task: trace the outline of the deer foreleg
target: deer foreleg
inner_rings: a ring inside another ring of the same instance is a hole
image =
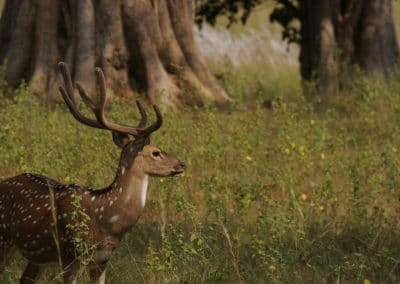
[[[41,267],[35,264],[36,263],[29,262],[23,273],[23,274],[20,280],[20,284],[36,283],[35,282],[35,281],[37,277],[41,270]]]
[[[63,277],[64,281],[64,284],[76,284],[77,282],[77,274],[79,269],[77,261],[73,261],[73,262],[63,267],[64,273]]]
[[[106,263],[99,265],[93,265],[90,269],[90,275],[91,283],[94,284],[103,284],[105,283],[106,267]]]

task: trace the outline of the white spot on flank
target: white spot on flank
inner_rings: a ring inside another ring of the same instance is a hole
[[[141,196],[141,202],[143,208],[145,205],[147,193],[148,183],[148,175],[145,175],[143,179],[142,185]]]
[[[112,216],[109,220],[110,223],[114,223],[118,221],[120,217],[119,215],[116,215]]]
[[[121,172],[122,176],[123,175],[125,171],[125,167],[122,167]]]

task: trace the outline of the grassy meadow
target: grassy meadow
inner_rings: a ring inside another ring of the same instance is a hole
[[[352,90],[317,105],[313,104],[301,90],[295,74],[282,77],[277,81],[260,81],[250,72],[230,71],[225,74],[224,84],[234,100],[229,111],[220,112],[211,107],[165,114],[165,124],[152,138],[153,143],[174,154],[187,163],[188,169],[183,178],[151,179],[148,202],[138,225],[125,238],[108,267],[109,283],[309,283],[362,283],[367,279],[374,283],[395,283],[399,281],[400,241],[399,229],[400,145],[400,84],[394,79],[388,87],[373,88],[360,74]],[[75,182],[99,187],[111,182],[117,165],[119,152],[112,142],[110,133],[88,128],[76,122],[61,103],[50,110],[29,94],[29,89],[23,87],[15,93],[15,100],[10,101],[2,97],[0,101],[0,179],[23,172],[43,173],[65,183]],[[115,103],[110,114],[115,121],[135,123],[137,116],[132,100],[131,104]],[[25,262],[18,255],[0,278],[0,282],[15,283]],[[43,284],[54,278],[55,268],[47,271]],[[273,100],[272,108],[263,108],[263,102]]]
[[[297,66],[274,61],[266,62],[258,61],[235,68],[227,62],[213,67],[232,100],[229,110],[219,111],[211,106],[166,113],[163,127],[152,135],[152,143],[177,156],[189,166],[181,178],[151,179],[144,213],[137,226],[126,235],[107,268],[107,283],[400,283],[400,224],[400,80],[391,79],[387,86],[370,85],[362,74],[354,78],[349,89],[322,101],[311,99],[307,91],[301,87]],[[6,99],[5,91],[0,92],[0,179],[24,172],[40,173],[65,183],[78,183],[100,188],[111,182],[118,163],[119,153],[108,132],[85,127],[74,119],[61,101],[50,109],[42,105],[25,85],[15,91],[13,100]],[[114,121],[135,124],[138,116],[133,99],[128,102],[115,102],[109,115]],[[0,283],[16,283],[26,263],[18,253],[0,276]],[[39,283],[61,283],[58,268],[47,268]]]

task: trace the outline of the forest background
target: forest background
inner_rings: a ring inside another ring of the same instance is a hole
[[[344,85],[336,72],[334,84],[324,84],[325,76],[304,78],[298,59],[301,51],[296,44],[288,44],[281,39],[282,26],[268,22],[275,5],[267,2],[253,8],[245,26],[236,23],[227,28],[228,16],[218,18],[215,26],[206,25],[195,29],[195,38],[199,51],[229,99],[229,104],[222,106],[206,100],[194,105],[185,102],[175,110],[169,109],[165,114],[165,125],[153,136],[153,142],[187,162],[188,170],[181,179],[152,179],[144,213],[138,224],[124,239],[107,269],[107,283],[152,283],[203,282],[294,283],[398,283],[400,279],[400,233],[398,219],[400,211],[400,157],[400,82],[396,65],[382,76],[375,76],[355,66]],[[36,86],[28,83],[14,86],[4,79],[0,83],[0,179],[24,172],[40,173],[65,183],[77,182],[99,188],[112,181],[119,154],[108,133],[88,128],[76,122],[56,94],[50,107],[44,103]],[[111,115],[113,120],[133,124],[137,117],[133,95],[113,101]],[[0,277],[0,283],[15,283],[24,267],[23,257],[17,254]],[[47,269],[39,283],[61,282],[57,266]],[[400,34],[400,3],[393,0],[393,21],[398,39]],[[182,91],[190,94],[191,88]]]

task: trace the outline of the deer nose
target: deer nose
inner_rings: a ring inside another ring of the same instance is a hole
[[[186,166],[183,162],[179,161],[179,164],[174,167],[175,170],[178,170],[183,169],[183,171],[186,167]]]

